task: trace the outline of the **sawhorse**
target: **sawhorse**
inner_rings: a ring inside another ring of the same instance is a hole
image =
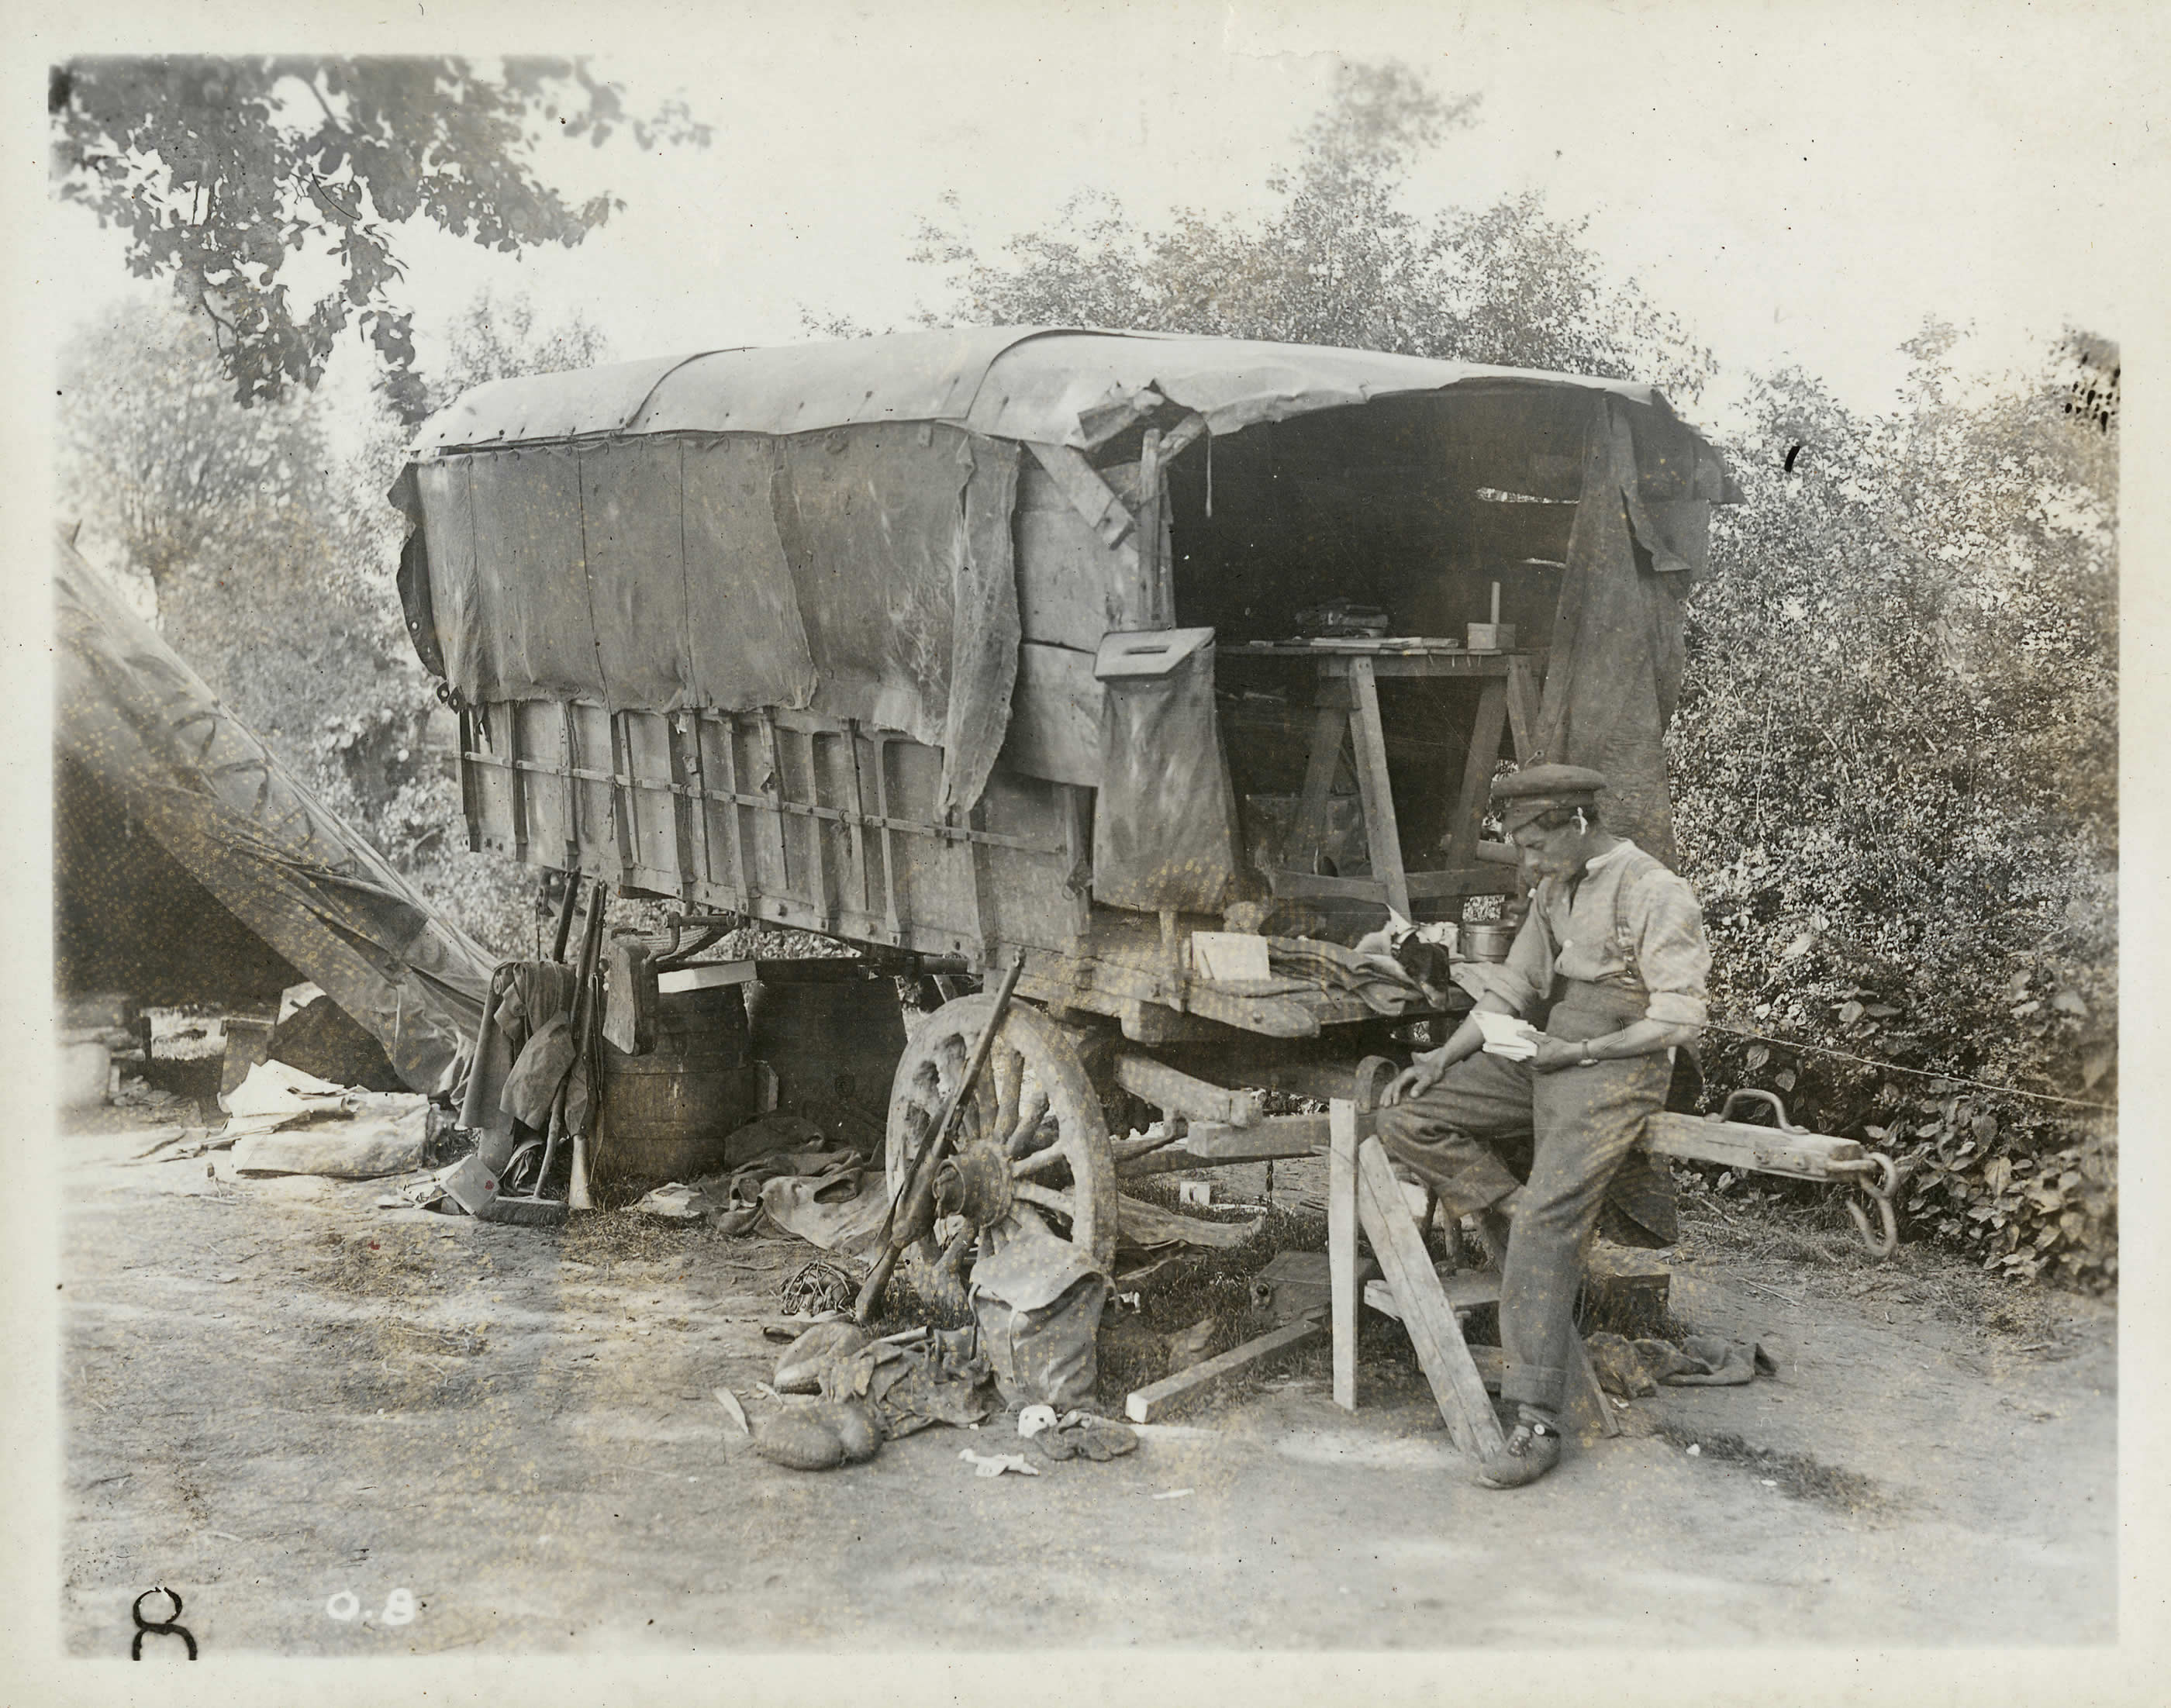
[[[1357,1313],[1362,1297],[1357,1278],[1357,1234],[1361,1227],[1380,1265],[1386,1297],[1378,1304],[1403,1320],[1451,1439],[1461,1452],[1473,1458],[1499,1451],[1505,1443],[1490,1396],[1462,1334],[1455,1309],[1498,1301],[1497,1281],[1452,1300],[1427,1253],[1386,1153],[1376,1137],[1360,1137],[1359,1105],[1337,1099],[1330,1104],[1330,1177],[1327,1199],[1333,1400],[1347,1411],[1356,1409]],[[1611,1437],[1620,1430],[1578,1337],[1574,1347],[1579,1371],[1571,1409],[1595,1411],[1598,1430]]]

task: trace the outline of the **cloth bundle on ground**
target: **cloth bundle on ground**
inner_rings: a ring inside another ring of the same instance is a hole
[[[422,1168],[427,1148],[429,1099],[418,1094],[371,1092],[336,1085],[274,1060],[254,1065],[246,1079],[225,1097],[230,1117],[225,1128],[209,1140],[207,1148],[232,1144],[234,1170],[240,1175],[310,1175],[346,1179],[370,1179]]]
[[[780,1355],[773,1386],[781,1395],[819,1394],[815,1405],[796,1404],[754,1426],[755,1448],[776,1462],[802,1469],[820,1469],[871,1456],[873,1449],[854,1454],[849,1441],[831,1457],[815,1438],[823,1429],[837,1434],[837,1411],[862,1412],[880,1431],[876,1442],[902,1438],[936,1424],[965,1427],[982,1422],[995,1410],[986,1357],[970,1355],[968,1335],[935,1331],[912,1344],[873,1341],[846,1319],[811,1327]]]
[[[1626,1399],[1654,1394],[1658,1385],[1742,1385],[1751,1382],[1757,1374],[1776,1375],[1777,1364],[1760,1343],[1707,1335],[1687,1336],[1678,1344],[1648,1336],[1631,1341],[1616,1334],[1600,1333],[1589,1336],[1584,1342],[1602,1387]]]

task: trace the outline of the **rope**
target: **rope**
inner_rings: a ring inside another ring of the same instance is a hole
[[[1817,1053],[1880,1069],[1977,1088],[2008,1095],[2105,1113],[2115,1113],[2115,1106],[2024,1090],[2007,1084],[1987,1082],[1951,1073],[1908,1067],[1831,1048],[1801,1042],[1707,1021],[1702,1029],[1773,1045],[1792,1051]]]

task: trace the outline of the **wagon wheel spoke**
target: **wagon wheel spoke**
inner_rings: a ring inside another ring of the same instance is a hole
[[[1026,1066],[1022,1054],[1005,1041],[998,1039],[991,1051],[986,1070],[994,1089],[993,1133],[1006,1135],[1018,1118]]]
[[[1014,1188],[1019,1200],[1056,1211],[1075,1223],[1077,1213],[1076,1201],[1072,1194],[1028,1181],[1018,1181]]]
[[[1018,1157],[1030,1141],[1040,1132],[1046,1120],[1048,1100],[1045,1092],[1037,1089],[1025,1100],[1025,1106],[1003,1141],[1005,1154],[1014,1159]]]
[[[1016,1161],[1012,1166],[1013,1178],[1021,1181],[1047,1171],[1057,1165],[1069,1163],[1068,1155],[1061,1147],[1053,1145]]]

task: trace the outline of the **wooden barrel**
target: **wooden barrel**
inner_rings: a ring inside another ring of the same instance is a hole
[[[603,1045],[603,1134],[597,1161],[598,1172],[630,1186],[691,1180],[719,1171],[725,1165],[725,1139],[753,1116],[748,1021],[739,986],[729,985],[663,994],[659,1001],[656,1047],[646,1056],[626,1056],[606,1042]]]

